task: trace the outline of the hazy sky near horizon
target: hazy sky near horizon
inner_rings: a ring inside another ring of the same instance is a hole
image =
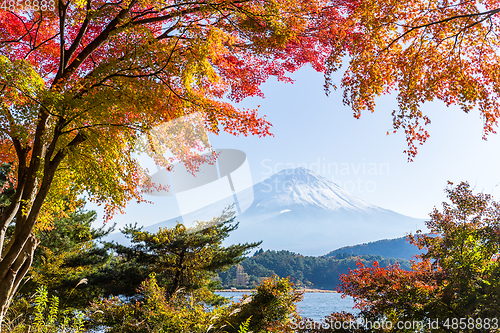
[[[420,147],[414,162],[407,162],[407,157],[403,152],[406,148],[404,132],[392,133],[392,110],[397,108],[396,95],[387,95],[376,100],[376,109],[374,113],[364,113],[359,120],[354,118],[350,109],[342,103],[342,90],[332,91],[328,98],[323,91],[323,75],[305,67],[290,76],[296,80],[293,84],[278,82],[273,78],[261,86],[266,98],[247,98],[237,107],[254,108],[260,105],[258,113],[272,123],[273,137],[235,137],[222,132],[218,135],[209,135],[212,146],[217,149],[227,148],[238,149],[247,154],[253,183],[258,182],[283,169],[299,167],[306,167],[337,184],[348,192],[365,201],[412,217],[427,218],[433,207],[438,206],[446,199],[444,191],[448,180],[455,182],[467,181],[478,191],[490,193],[500,200],[500,138],[498,134],[489,135],[487,141],[482,140],[482,121],[477,110],[466,114],[457,107],[447,107],[441,102],[424,104],[421,111],[430,116],[432,123],[426,127],[431,136],[424,145]],[[117,215],[114,219],[120,226],[126,223],[137,222],[148,225],[160,222],[175,216],[175,203],[170,198],[163,198],[153,206],[140,205],[133,203],[125,209],[126,215]],[[95,209],[95,205],[88,205],[89,209]],[[339,86],[340,75],[335,80]],[[140,218],[147,221],[136,221]]]

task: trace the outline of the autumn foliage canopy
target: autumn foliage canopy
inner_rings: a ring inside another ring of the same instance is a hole
[[[270,124],[253,110],[239,110],[227,101],[240,101],[247,96],[263,96],[258,86],[271,76],[289,82],[286,74],[308,64],[321,71],[325,70],[324,62],[331,49],[331,36],[335,36],[336,27],[329,22],[342,22],[343,13],[353,7],[350,3],[340,3],[330,7],[323,1],[244,1],[185,3],[176,1],[152,2],[67,1],[45,11],[0,11],[0,27],[2,98],[2,128],[0,152],[3,162],[13,163],[12,182],[18,186],[19,168],[30,166],[35,140],[47,150],[40,157],[48,163],[59,153],[66,172],[56,174],[54,182],[79,185],[71,191],[85,191],[98,200],[117,208],[132,198],[140,198],[140,183],[148,180],[130,156],[131,151],[143,149],[151,153],[152,142],[136,145],[138,137],[159,125],[180,117],[196,113],[203,114],[205,129],[216,133],[222,129],[233,134],[269,135]],[[168,142],[154,146],[154,157],[161,164],[167,164],[160,154],[170,148],[178,157],[188,160],[192,156],[189,149],[206,143],[194,141],[188,132],[180,132]]]
[[[438,319],[443,331],[459,331],[459,326],[454,330],[452,322],[448,322],[450,330],[445,330],[443,325],[453,318],[466,318],[468,324],[472,319],[476,330],[478,321],[485,325],[487,317],[489,324],[493,329],[493,318],[498,318],[500,299],[500,261],[498,260],[500,251],[500,203],[493,201],[491,196],[482,193],[474,194],[468,183],[461,183],[455,186],[450,183],[447,193],[451,203],[444,202],[442,212],[436,208],[430,215],[431,219],[427,223],[430,233],[419,233],[410,236],[410,241],[424,251],[413,264],[412,271],[405,271],[396,266],[381,268],[376,263],[371,267],[361,266],[341,277],[342,283],[340,287],[342,292],[355,298],[356,306],[367,320],[388,320],[392,322],[415,321],[425,322]]]
[[[335,86],[334,73],[348,62],[341,84],[345,103],[352,107],[356,118],[365,110],[373,111],[375,97],[386,93],[397,92],[399,107],[393,113],[395,130],[402,129],[406,135],[409,157],[414,158],[417,146],[428,138],[424,125],[431,121],[420,108],[425,101],[440,100],[448,105],[459,104],[466,112],[477,106],[483,118],[485,133],[492,132],[499,116],[498,93],[500,89],[498,44],[498,1],[452,2],[448,1],[340,0],[270,0],[184,1],[106,0],[28,1],[6,1],[0,11],[0,162],[10,170],[1,190],[15,190],[0,213],[0,321],[14,292],[31,264],[32,254],[38,243],[33,231],[50,229],[52,220],[64,211],[63,206],[85,192],[90,200],[105,204],[108,218],[131,200],[142,200],[142,189],[156,186],[136,161],[136,154],[148,154],[158,165],[169,167],[174,160],[163,155],[168,151],[194,169],[203,161],[198,152],[209,146],[203,132],[219,133],[220,129],[236,135],[270,135],[270,123],[254,110],[238,109],[234,104],[249,96],[263,96],[259,86],[271,76],[283,81],[291,81],[286,75],[307,64],[326,74],[326,91]],[[160,126],[180,118],[188,118],[188,124],[171,131]],[[189,119],[201,114],[201,130],[190,126]],[[15,231],[9,237],[6,232],[9,225],[15,225]]]
[[[429,135],[425,127],[431,120],[422,106],[426,102],[441,101],[447,106],[458,105],[465,113],[475,109],[483,120],[485,139],[489,133],[494,133],[500,113],[499,97],[500,87],[500,56],[498,52],[500,44],[500,1],[436,1],[413,0],[409,1],[385,0],[362,0],[349,17],[347,24],[356,25],[357,38],[352,38],[347,49],[341,44],[328,60],[328,71],[340,69],[345,59],[350,60],[340,84],[344,90],[344,103],[352,107],[355,117],[359,117],[364,111],[374,112],[376,97],[386,94],[397,95],[398,109],[392,110],[394,131],[399,130],[404,131],[408,145],[406,152],[410,160],[415,157],[419,145],[425,142]],[[335,82],[327,80],[327,88]]]
[[[155,186],[134,157],[141,153],[148,154],[158,165],[169,167],[173,160],[165,157],[167,150],[193,168],[203,161],[198,152],[208,147],[204,131],[217,133],[221,130],[237,135],[270,135],[270,124],[254,110],[237,109],[232,103],[249,96],[263,96],[258,86],[271,76],[289,82],[288,74],[307,64],[322,72],[341,25],[355,4],[350,2],[257,0],[182,2],[178,1],[114,1],[88,0],[48,2],[33,11],[33,2],[18,2],[0,11],[0,161],[9,165],[8,181],[3,183],[3,189],[14,188],[15,192],[2,210],[0,217],[0,249],[4,250],[0,264],[0,316],[5,313],[9,300],[29,267],[37,242],[32,231],[50,229],[52,220],[63,212],[62,206],[84,192],[90,200],[105,204],[108,218],[130,200],[142,200],[142,189]],[[172,131],[160,126],[182,117],[189,120]],[[190,126],[190,116],[201,115],[201,128]],[[6,238],[6,229],[15,220],[14,235]]]

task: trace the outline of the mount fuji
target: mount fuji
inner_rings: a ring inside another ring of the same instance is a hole
[[[348,193],[332,182],[305,168],[284,169],[253,186],[253,201],[249,208],[235,218],[240,226],[224,241],[228,244],[263,241],[261,248],[275,250],[287,250],[307,255],[323,255],[337,248],[384,239],[401,237],[418,229],[425,230],[424,220],[409,217],[368,203]],[[176,218],[149,226],[145,230],[156,232],[158,228],[175,225]],[[213,216],[221,215],[210,206],[203,209],[204,213],[212,212]]]

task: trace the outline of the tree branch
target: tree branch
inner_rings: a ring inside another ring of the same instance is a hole
[[[60,53],[59,70],[57,76],[62,75],[63,72],[65,67],[65,62],[64,64],[65,56],[65,24],[67,11],[67,7],[69,3],[69,1],[66,5],[62,0],[59,0],[58,3],[59,23],[60,22],[59,26],[60,32],[59,31],[60,41]]]
[[[99,35],[79,53],[77,57],[71,63],[62,73],[57,75],[52,84],[52,87],[57,88],[62,82],[70,77],[90,55],[104,43],[108,38],[111,32],[115,30],[120,22],[130,11],[132,7],[136,4],[138,0],[132,0],[128,7],[121,10]]]
[[[477,13],[452,16],[444,19],[413,27],[412,27],[407,31],[393,40],[379,53],[381,53],[387,50],[394,44],[398,41],[414,31],[417,30],[435,25],[437,25],[451,21],[456,19],[465,18],[469,18],[486,15],[486,16],[490,17],[500,12],[500,7],[489,11]],[[481,22],[483,21],[485,20],[481,20]]]
[[[90,21],[90,15],[89,13],[91,9],[91,0],[87,0],[87,5],[86,9],[87,9],[86,17],[82,24],[76,37],[69,49],[66,52],[64,59],[64,67],[66,67],[68,62],[72,59],[71,58],[74,54],[81,43],[85,34],[87,31]]]

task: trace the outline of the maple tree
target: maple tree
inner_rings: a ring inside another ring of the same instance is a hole
[[[397,265],[382,269],[376,264],[372,267],[362,266],[341,277],[342,283],[340,287],[345,294],[353,296],[355,300],[355,306],[361,310],[361,315],[368,320],[388,320],[394,323],[404,321],[421,321],[426,323],[430,320],[439,319],[439,329],[444,332],[456,332],[464,330],[463,323],[453,323],[451,318],[466,318],[466,326],[473,322],[472,328],[468,326],[469,331],[488,331],[495,328],[494,318],[499,317],[500,263],[498,259],[500,251],[500,202],[493,201],[491,196],[483,193],[474,194],[466,181],[446,190],[451,203],[443,202],[443,210],[434,209],[427,224],[430,234],[418,233],[409,237],[412,243],[426,250],[414,263],[411,271],[402,270]],[[404,331],[395,324],[394,331]],[[415,328],[407,328],[408,332],[414,332]]]
[[[355,1],[341,0],[285,1],[279,0],[179,1],[175,0],[141,1],[70,0],[66,1],[16,2],[0,10],[0,160],[12,167],[1,187],[16,189],[0,215],[0,323],[12,297],[30,266],[38,242],[34,232],[51,228],[51,221],[63,214],[63,199],[74,199],[84,192],[89,199],[103,204],[108,218],[131,200],[142,200],[142,189],[155,188],[147,173],[136,161],[134,153],[148,154],[159,166],[170,167],[173,160],[163,154],[170,151],[194,170],[204,159],[197,153],[208,145],[201,131],[217,132],[222,129],[233,134],[268,136],[270,124],[254,110],[238,109],[232,104],[248,96],[263,96],[258,86],[271,76],[283,81],[290,81],[286,74],[308,63],[318,71],[325,71],[324,62],[340,35],[340,25],[356,5]],[[168,141],[162,136],[170,131],[160,125],[181,117],[188,117],[185,125],[177,127]],[[190,116],[202,114],[202,131],[190,126]],[[16,226],[13,235],[6,236],[8,225]]]
[[[357,37],[339,43],[327,62],[328,75],[341,68],[343,58],[347,56],[350,60],[340,84],[344,89],[344,103],[352,107],[355,118],[365,111],[373,112],[375,108],[375,98],[384,94],[397,93],[398,109],[392,111],[394,131],[401,130],[405,133],[408,146],[406,151],[410,160],[415,157],[418,145],[423,144],[429,136],[425,126],[432,120],[422,109],[422,103],[438,100],[448,105],[459,105],[464,112],[477,108],[484,122],[484,138],[494,130],[500,116],[499,94],[500,84],[499,23],[500,1],[485,1],[415,0],[407,1],[385,0],[360,1],[358,6],[344,23],[352,26],[356,25]],[[334,87],[333,80],[327,80],[326,89]]]

